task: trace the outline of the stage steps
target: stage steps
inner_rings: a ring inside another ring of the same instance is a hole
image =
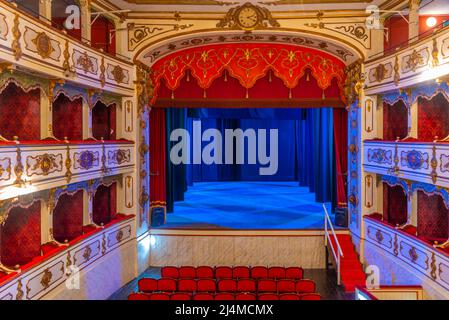
[[[360,260],[351,239],[351,236],[347,234],[336,234],[337,238],[341,248],[343,252],[343,257],[341,261],[341,282],[344,287],[345,293],[353,293],[356,286],[365,286],[366,280],[366,275],[363,270],[363,266],[360,262]],[[331,237],[332,244],[335,245],[335,240]]]

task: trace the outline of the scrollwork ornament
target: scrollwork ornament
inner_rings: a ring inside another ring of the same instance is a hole
[[[13,37],[13,41],[11,45],[16,62],[17,61],[21,58],[22,54],[22,50],[21,48],[20,41],[22,34],[19,28],[20,22],[19,14],[15,14],[14,21],[14,25],[12,31]]]

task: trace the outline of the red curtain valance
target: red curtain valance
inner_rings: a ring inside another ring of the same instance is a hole
[[[343,86],[345,81],[345,64],[335,57],[320,51],[295,45],[279,44],[234,44],[212,45],[189,49],[174,53],[156,62],[152,67],[151,77],[154,85],[154,96],[150,104],[154,105],[157,99],[157,93],[163,79],[167,88],[173,91],[178,88],[188,69],[197,82],[199,87],[205,90],[209,88],[215,80],[222,76],[225,70],[233,77],[239,80],[240,85],[247,89],[252,88],[258,79],[263,78],[271,69],[276,77],[280,78],[288,89],[292,89],[298,86],[299,80],[306,74],[306,70],[310,69],[310,75],[316,79],[319,88],[325,90],[331,85],[333,77],[337,79],[341,98],[344,102]]]

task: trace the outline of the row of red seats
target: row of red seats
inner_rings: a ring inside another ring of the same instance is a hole
[[[151,293],[156,292],[171,292],[194,293],[213,293],[217,292],[238,293],[315,293],[316,289],[314,281],[301,279],[297,281],[291,280],[279,280],[263,279],[259,280],[247,279],[238,280],[230,279],[217,280],[209,279],[201,279],[197,280],[189,279],[177,279],[166,278],[158,279],[147,278],[138,280],[139,292]]]
[[[282,267],[269,267],[257,266],[253,267],[241,266],[232,267],[226,266],[212,267],[208,266],[192,267],[188,266],[178,267],[169,266],[161,268],[161,274],[163,278],[184,279],[243,279],[247,278],[258,279],[283,279],[298,280],[303,278],[303,269],[298,267],[290,267],[286,268]]]
[[[297,294],[259,294],[259,295],[248,293],[250,294],[242,294],[244,293],[237,294],[223,293],[213,294],[201,293],[192,295],[187,293],[173,293],[175,294],[159,293],[148,294],[142,293],[133,293],[128,298],[128,300],[178,300],[176,301],[184,300],[193,300],[200,301],[198,300],[209,301],[230,301],[235,300],[244,301],[267,300],[265,301],[288,300],[321,300],[320,295],[315,293]]]

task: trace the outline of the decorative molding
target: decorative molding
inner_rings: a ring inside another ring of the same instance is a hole
[[[20,19],[19,14],[16,13],[14,19],[14,25],[12,30],[13,36],[13,41],[11,45],[16,62],[17,61],[21,58],[22,54],[22,51],[20,41],[22,34],[19,28],[20,22],[19,17]]]
[[[248,2],[240,6],[236,7],[230,9],[224,18],[217,23],[216,27],[220,28],[239,29],[248,32],[255,30],[262,30],[270,28],[276,28],[281,27],[277,20],[273,18],[270,12],[267,8],[260,7]]]

